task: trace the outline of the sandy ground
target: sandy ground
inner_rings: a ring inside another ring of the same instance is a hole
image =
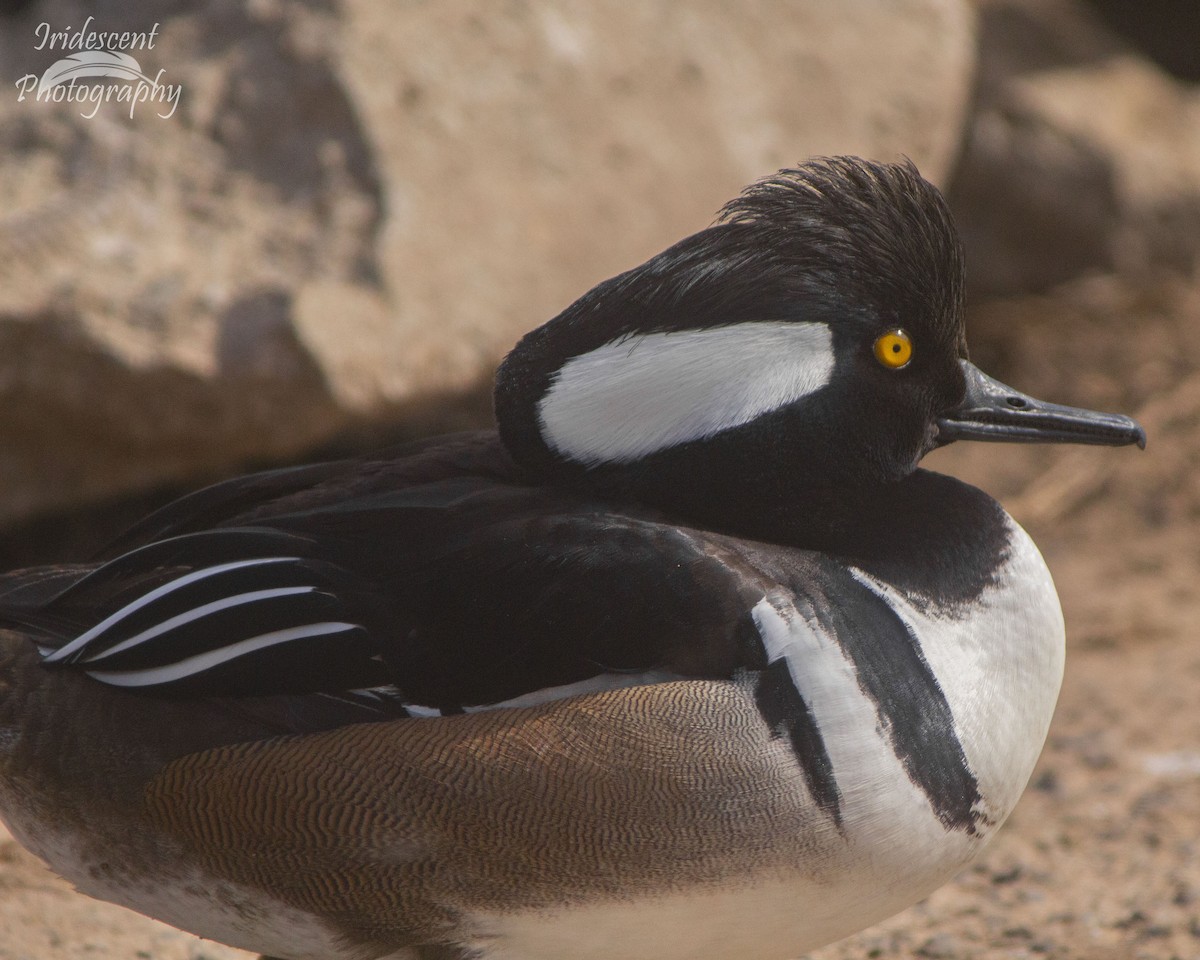
[[[914,957],[957,960],[1042,957],[1071,960],[1200,960],[1200,650],[1192,624],[1200,613],[1200,540],[1196,530],[1200,514],[1200,380],[1188,345],[1197,315],[1195,295],[1184,287],[1156,287],[1150,297],[1104,283],[1072,291],[1067,299],[1041,299],[986,312],[980,317],[977,358],[1032,393],[1140,413],[1152,437],[1147,452],[968,446],[936,453],[931,466],[964,476],[1005,499],[1042,547],[1057,579],[1068,621],[1069,657],[1065,686],[1044,756],[1026,795],[1000,837],[979,862],[926,901],[885,923],[814,955],[823,960]],[[9,839],[0,839],[0,960],[227,960],[247,956],[76,894]]]

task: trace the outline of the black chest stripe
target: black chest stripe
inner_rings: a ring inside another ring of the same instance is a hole
[[[911,781],[926,794],[939,820],[949,829],[960,829],[972,834],[981,815],[977,808],[981,801],[977,780],[970,768],[954,726],[952,712],[940,684],[926,660],[916,637],[894,608],[835,561],[821,562],[826,596],[814,599],[814,612],[821,626],[834,638],[855,666],[859,686],[875,705],[883,731]]]
[[[809,706],[795,686],[786,659],[782,658],[771,663],[759,673],[755,689],[756,706],[775,737],[787,736],[805,777],[809,791],[820,808],[832,818],[838,829],[842,830],[842,797],[835,778],[833,767],[822,736]]]

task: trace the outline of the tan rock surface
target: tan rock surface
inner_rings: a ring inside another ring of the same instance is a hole
[[[0,522],[299,454],[350,426],[401,420],[429,393],[452,394],[476,383],[520,334],[548,318],[589,287],[699,227],[747,181],[816,152],[909,153],[934,180],[945,176],[958,143],[974,59],[971,9],[964,0],[790,4],[556,3],[498,8],[481,0],[405,5],[359,0],[340,5],[223,1],[164,18],[154,50],[138,51],[146,70],[184,88],[173,117],[104,105],[88,120],[77,105],[0,100]],[[80,27],[92,8],[82,3],[44,2],[4,22],[0,57],[13,75],[42,74],[55,54],[34,49],[36,24]],[[94,28],[144,30],[164,16],[160,5],[140,0],[107,11]]]

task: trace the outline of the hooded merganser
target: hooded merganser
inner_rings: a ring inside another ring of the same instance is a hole
[[[911,166],[842,158],[813,160],[755,184],[724,208],[717,223],[591,291],[520,342],[497,371],[496,429],[430,440],[361,459],[254,474],[197,492],[144,519],[97,563],[14,572],[0,586],[0,810],[17,838],[81,890],[227,944],[293,960],[636,960],[783,960],[853,932],[922,898],[975,856],[1012,810],[1040,753],[1060,684],[1065,640],[1057,595],[1037,547],[1000,506],[979,490],[916,466],[929,450],[958,439],[1145,445],[1134,420],[1035,401],[985,376],[965,357],[962,248],[942,196]]]

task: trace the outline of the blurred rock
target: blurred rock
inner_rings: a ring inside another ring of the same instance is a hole
[[[1177,81],[1135,53],[1085,6],[1072,0],[987,0],[980,6],[981,58],[975,114],[949,196],[968,247],[970,291],[973,298],[1042,291],[1092,270],[1139,272],[1162,266],[1191,271],[1200,244],[1200,91]]]
[[[1087,0],[1090,4],[1111,27],[1133,43],[1159,65],[1178,78],[1193,81],[1200,80],[1200,5],[1193,0],[1140,0],[1136,4],[1125,0]]]
[[[814,153],[855,152],[888,159],[907,152],[934,180],[945,177],[959,141],[975,51],[972,12],[964,0],[774,4],[544,4],[498,9],[479,0],[398,6],[374,0],[177,4],[141,1],[103,8],[92,29],[145,31],[161,19],[154,49],[134,51],[146,74],[183,86],[178,108],[168,119],[120,104],[84,105],[0,99],[0,522],[228,471],[246,462],[294,457],[343,430],[402,419],[416,409],[430,422],[428,398],[472,390],[518,335],[552,315],[591,285],[697,228],[747,181]],[[37,25],[79,29],[94,7],[50,0],[10,12],[0,43],[7,76],[40,75],[55,61],[55,51],[35,49]]]

